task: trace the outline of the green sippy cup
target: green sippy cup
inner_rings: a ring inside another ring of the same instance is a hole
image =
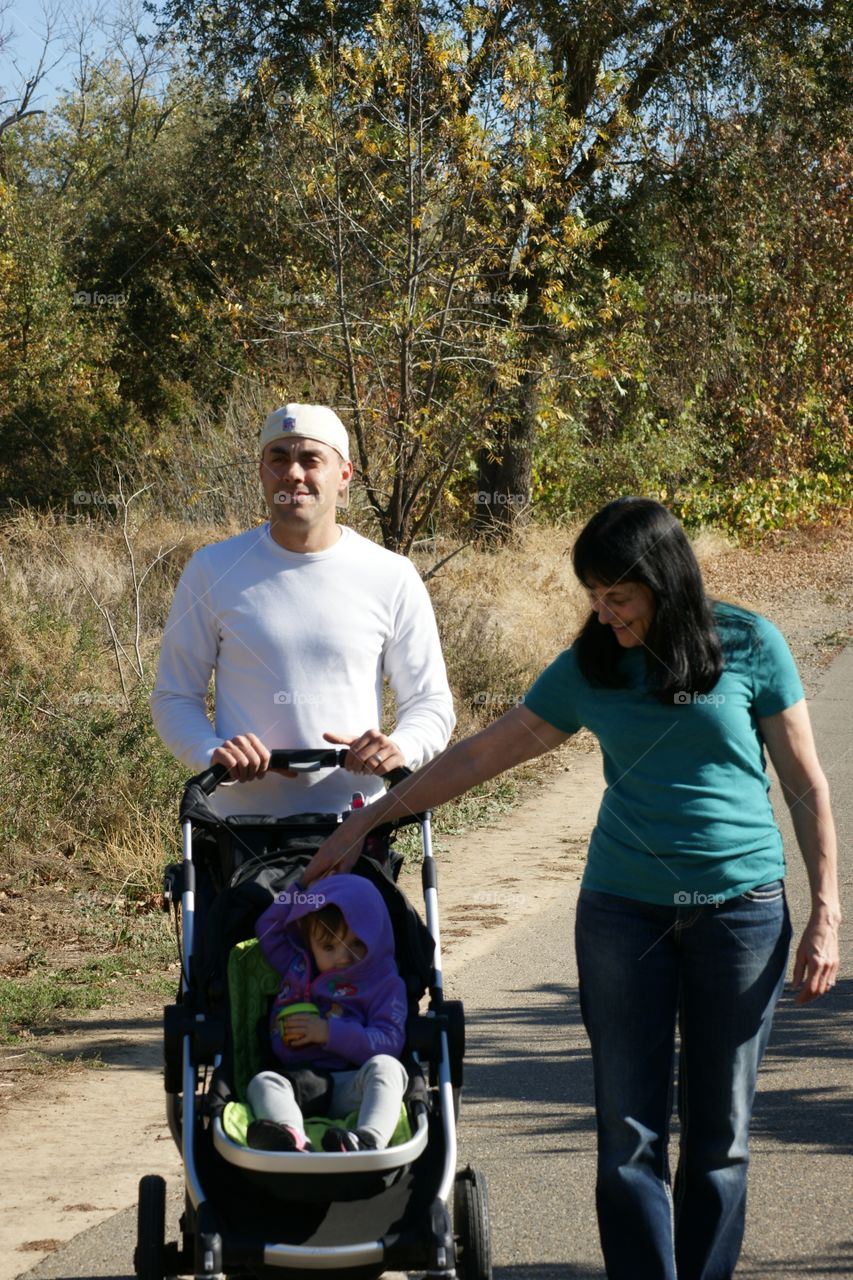
[[[299,1013],[319,1015],[319,1009],[314,1003],[294,1003],[283,1008],[279,1013],[277,1018],[283,1039],[286,1045],[293,1040],[293,1032],[289,1034],[286,1019],[291,1015]]]

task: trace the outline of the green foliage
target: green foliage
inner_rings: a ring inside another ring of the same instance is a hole
[[[205,0],[167,0],[162,6],[162,28],[169,33],[177,32],[192,50],[193,56],[201,58],[211,79],[233,89],[235,74],[250,80],[256,75],[262,60],[272,58],[282,65],[282,73],[292,79],[294,70],[307,64],[320,39],[327,30],[330,12],[334,13],[336,28],[343,34],[357,35],[374,11],[374,0],[336,0],[333,5],[327,0],[300,0],[295,4],[258,4],[244,0],[218,0],[214,6]]]
[[[766,532],[810,524],[831,523],[842,516],[853,514],[853,479],[848,469],[846,474],[830,475],[822,471],[747,479],[731,484],[716,482],[698,483],[685,492],[673,493],[663,489],[659,496],[688,527],[717,526],[747,540]]]
[[[7,499],[71,505],[75,491],[97,489],[97,477],[117,463],[134,464],[159,435],[168,437],[196,406],[229,386],[241,363],[227,316],[213,302],[218,288],[191,245],[183,242],[182,225],[211,217],[210,201],[200,197],[212,178],[198,158],[207,151],[209,129],[202,89],[176,79],[163,99],[113,62],[89,74],[84,87],[62,99],[54,112],[3,140],[6,181],[0,185],[0,434],[0,494]]]
[[[727,528],[751,530],[825,518],[832,506],[847,509],[846,487],[851,471],[849,388],[853,374],[853,335],[846,283],[853,273],[853,240],[850,215],[851,154],[846,144],[829,145],[794,121],[779,122],[771,132],[759,120],[742,117],[715,126],[674,181],[637,217],[632,246],[633,275],[614,277],[613,301],[599,307],[596,325],[587,330],[589,378],[552,386],[541,411],[533,487],[540,508],[556,519],[587,511],[617,493],[664,491],[681,495],[688,520],[720,520]]]
[[[108,326],[101,329],[81,323],[82,309],[74,307],[74,283],[65,263],[65,211],[53,200],[44,200],[22,180],[17,183],[0,181],[0,394],[0,485],[11,497],[32,494],[66,498],[110,451],[112,440],[128,418],[127,406],[121,402],[116,379],[107,367],[113,343]]]

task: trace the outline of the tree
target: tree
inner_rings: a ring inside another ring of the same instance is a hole
[[[362,22],[363,1],[270,7],[250,0],[210,8],[189,0],[171,13],[211,69],[201,79],[132,22],[118,33],[110,59],[81,50],[77,84],[50,116],[19,118],[0,139],[6,172],[1,321],[6,339],[3,439],[31,452],[5,472],[7,491],[41,473],[43,501],[66,492],[46,467],[42,441],[54,432],[71,442],[77,475],[109,458],[169,452],[188,419],[214,420],[217,404],[310,396],[329,400],[350,415],[366,498],[388,544],[403,549],[437,525],[505,530],[527,513],[531,493],[556,514],[609,486],[671,485],[732,458],[764,470],[826,458],[814,423],[837,454],[848,375],[844,287],[850,227],[837,203],[845,184],[851,15],[835,3],[612,4],[379,2],[374,19]],[[73,305],[75,295],[113,299],[109,306]],[[695,300],[720,293],[725,306]]]
[[[72,501],[74,492],[92,487],[83,478],[111,456],[110,436],[125,416],[108,363],[113,343],[109,324],[98,328],[81,323],[74,296],[75,286],[64,264],[64,217],[54,202],[42,199],[25,184],[0,180],[0,441],[0,494],[7,499]]]
[[[783,65],[807,91],[827,133],[838,127],[839,105],[849,90],[850,14],[837,0],[791,4],[786,0],[667,3],[541,0],[522,6],[505,0],[489,0],[477,6],[448,3],[420,7],[417,18],[425,37],[460,32],[467,56],[457,62],[458,94],[453,106],[457,118],[487,118],[495,152],[508,139],[512,195],[492,207],[503,245],[517,248],[492,262],[489,293],[500,298],[524,299],[511,322],[520,339],[512,408],[503,396],[493,415],[487,444],[481,451],[478,489],[500,499],[488,516],[508,524],[527,505],[514,500],[526,487],[543,408],[542,391],[574,393],[584,363],[578,325],[554,324],[552,246],[563,240],[568,217],[580,228],[598,228],[598,257],[577,253],[575,264],[563,264],[561,292],[581,317],[608,309],[606,293],[630,269],[635,252],[630,237],[645,209],[654,208],[682,171],[696,175],[695,160],[717,122],[751,112],[771,118],[781,110],[778,68]],[[182,30],[219,67],[236,66],[249,75],[261,65],[270,84],[291,88],[307,74],[306,51],[318,48],[323,30],[314,0],[281,12],[246,0],[216,11],[187,0],[169,11],[183,22]],[[512,92],[501,102],[501,85],[512,46],[535,70],[539,86],[527,125],[531,147],[544,157],[544,164],[531,164],[518,148],[519,109],[527,109]],[[339,31],[355,31],[359,10],[346,4],[334,10]],[[617,392],[608,412],[626,413],[634,398]],[[370,49],[376,31],[370,27],[353,42]]]
[[[679,247],[682,261],[681,322],[704,327],[709,353],[701,411],[719,434],[718,456],[731,479],[849,466],[850,443],[849,399],[853,378],[853,337],[849,283],[853,273],[853,218],[851,214],[853,159],[849,143],[829,142],[802,129],[800,122],[768,124],[746,119],[721,125],[701,161],[705,182],[691,185],[688,171],[655,232]],[[661,288],[672,290],[672,274],[659,279]],[[680,344],[669,344],[677,360]]]
[[[5,73],[12,83],[0,85],[0,145],[6,132],[25,121],[43,113],[43,108],[36,106],[39,90],[48,74],[53,70],[61,56],[56,54],[56,31],[58,14],[53,10],[46,9],[42,11],[43,25],[43,38],[35,67],[23,71],[14,52],[14,34],[5,24],[5,16],[11,6],[9,2],[0,4],[0,57],[6,64]],[[2,166],[2,151],[0,151],[0,166]]]
[[[460,471],[473,477],[477,451],[490,440],[510,395],[529,377],[519,353],[522,336],[516,319],[526,300],[496,289],[511,264],[547,250],[552,270],[542,273],[543,307],[559,325],[564,304],[559,278],[571,257],[591,236],[571,217],[563,230],[564,243],[540,235],[535,207],[522,207],[518,189],[551,182],[548,154],[558,134],[549,118],[550,86],[533,48],[506,40],[491,47],[493,69],[488,90],[474,104],[466,81],[472,46],[455,32],[427,30],[420,4],[386,0],[359,42],[344,41],[331,31],[328,48],[314,59],[312,82],[286,95],[272,68],[260,76],[267,85],[266,222],[281,234],[267,274],[251,295],[234,292],[234,320],[247,345],[261,355],[266,375],[295,377],[349,412],[364,489],[387,546],[406,551],[429,527],[451,478]],[[491,122],[500,112],[505,130],[497,140]]]
[[[255,81],[262,66],[271,62],[280,66],[285,84],[300,81],[308,69],[310,58],[322,44],[327,34],[330,9],[334,9],[336,28],[340,35],[356,36],[366,26],[376,7],[375,0],[342,0],[332,6],[325,0],[301,0],[287,5],[262,3],[257,0],[219,0],[214,6],[203,0],[165,0],[162,9],[161,30],[185,44],[202,63],[206,73],[214,82],[234,92]]]
[[[213,279],[196,247],[202,238],[215,259],[217,228],[210,194],[214,180],[206,157],[216,111],[202,87],[171,64],[168,84],[162,84],[162,57],[132,24],[128,33],[116,32],[115,55],[92,59],[81,42],[76,87],[62,97],[50,115],[26,120],[3,138],[6,211],[0,321],[4,338],[2,402],[3,494],[36,502],[71,502],[75,491],[94,492],[97,475],[118,462],[137,471],[146,452],[167,442],[196,406],[227,391],[242,358]]]
[[[552,61],[555,90],[565,117],[582,122],[575,145],[566,156],[560,197],[539,211],[545,225],[555,229],[568,207],[582,210],[591,221],[608,225],[597,261],[617,277],[630,270],[634,254],[630,237],[645,209],[653,208],[683,170],[697,178],[695,161],[703,139],[719,118],[740,112],[749,101],[758,110],[779,111],[780,104],[768,92],[781,61],[812,87],[813,102],[829,129],[849,91],[850,13],[837,4],[739,3],[670,5],[579,3],[570,6],[546,0],[534,9]],[[481,472],[482,487],[506,491],[533,448],[538,398],[529,395],[506,425],[502,440]],[[528,307],[535,309],[540,293],[536,271],[527,287]],[[631,399],[619,390],[616,413],[628,411]],[[520,322],[535,333],[535,317],[524,313]]]

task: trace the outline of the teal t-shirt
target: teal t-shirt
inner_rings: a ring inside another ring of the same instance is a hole
[[[643,648],[626,650],[620,657],[629,685],[618,690],[591,686],[580,674],[574,647],[563,652],[533,683],[524,704],[548,723],[569,734],[587,726],[602,747],[606,788],[590,843],[583,887],[649,902],[667,904],[726,899],[785,875],[782,839],[772,813],[763,744],[757,721],[790,707],[804,696],[799,674],[784,638],[772,623],[757,614],[724,603],[714,606],[726,666],[713,691],[703,695],[680,695],[668,706],[647,691]]]

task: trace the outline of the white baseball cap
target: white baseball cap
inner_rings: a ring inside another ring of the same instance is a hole
[[[260,448],[262,453],[266,445],[276,440],[293,436],[313,439],[330,446],[346,461],[350,461],[348,436],[345,427],[335,412],[326,406],[309,404],[290,403],[276,409],[266,418],[260,436]]]

